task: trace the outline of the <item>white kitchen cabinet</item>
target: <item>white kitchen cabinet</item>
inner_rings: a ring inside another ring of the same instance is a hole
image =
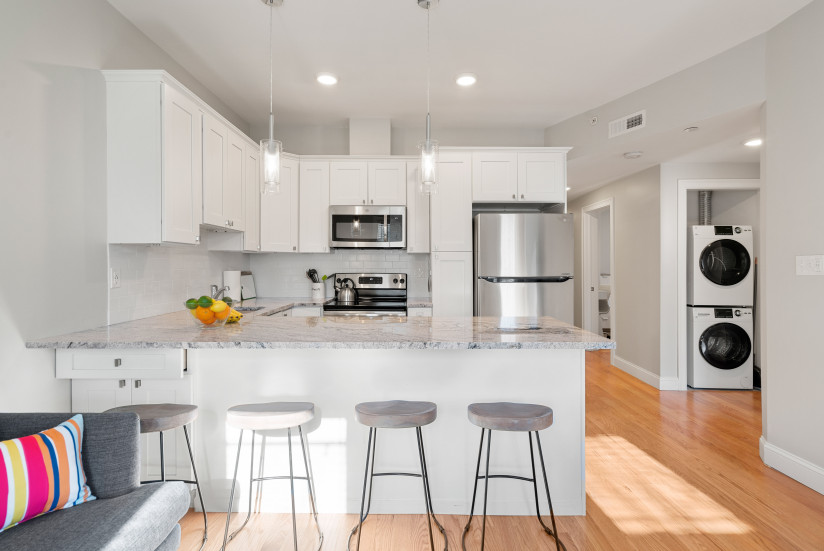
[[[311,307],[293,307],[291,310],[291,317],[322,317],[322,306],[313,306]]]
[[[202,110],[198,100],[181,85],[162,71],[104,71],[107,95],[107,195],[108,243],[176,243],[195,244],[199,242],[202,216]]]
[[[407,253],[428,253],[430,249],[430,196],[420,191],[420,162],[406,162],[407,180],[406,189],[407,221],[406,225]]]
[[[436,317],[459,316],[473,316],[473,256],[471,252],[433,252],[431,265],[432,271],[432,315]]]
[[[297,252],[299,244],[299,162],[296,157],[283,155],[281,159],[280,180],[280,191],[275,194],[260,195],[261,205],[261,219],[260,223],[261,239],[261,250],[268,252]]]
[[[408,307],[407,313],[409,317],[431,317],[433,310],[431,307]]]
[[[384,160],[380,161],[330,161],[330,205],[382,205],[401,206],[406,205],[406,165],[405,161]]]
[[[203,223],[210,225],[237,231],[243,230],[244,164],[244,146],[242,138],[224,123],[208,113],[203,113]]]
[[[472,185],[472,202],[513,202],[566,203],[566,155],[569,148],[542,148],[538,151],[487,150],[473,152]]]
[[[368,186],[368,166],[366,161],[331,161],[329,165],[329,205],[354,205],[367,204]]]
[[[301,161],[299,171],[299,252],[329,252],[329,214],[330,182],[330,163],[326,161]]]
[[[243,251],[248,252],[257,252],[261,250],[261,181],[260,148],[246,143],[244,151],[245,158],[244,181],[245,222],[243,240]]]
[[[431,236],[431,251],[472,252],[472,197],[471,174],[471,154],[460,152],[446,152],[442,150],[438,164],[438,178],[437,193],[432,195],[430,200]]]

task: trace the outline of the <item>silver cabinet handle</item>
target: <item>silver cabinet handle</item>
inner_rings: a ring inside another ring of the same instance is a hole
[[[512,199],[516,199],[516,194],[513,194],[512,197]]]
[[[199,242],[200,240],[200,236],[198,235],[199,236],[195,236],[195,242]]]
[[[366,204],[366,200],[365,199],[361,202],[364,204]]]
[[[139,380],[135,380],[134,384],[135,388],[140,388],[142,384],[141,380],[137,379]]]
[[[523,199],[524,199],[524,194],[521,194],[520,198]]]
[[[370,204],[374,204],[374,200],[372,200],[374,199],[370,200]]]
[[[296,251],[296,246],[293,246],[292,250],[295,251]]]
[[[261,250],[261,246],[259,244],[257,247],[258,252],[259,251]]]
[[[114,365],[115,367],[119,367],[122,365],[122,361],[120,358],[116,358],[114,361]]]
[[[124,378],[123,380],[119,380],[119,388],[124,388],[126,385],[126,381]]]

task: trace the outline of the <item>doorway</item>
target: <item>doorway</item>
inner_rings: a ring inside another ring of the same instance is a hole
[[[582,327],[586,330],[615,340],[616,330],[616,307],[614,237],[614,198],[610,198],[582,207]]]

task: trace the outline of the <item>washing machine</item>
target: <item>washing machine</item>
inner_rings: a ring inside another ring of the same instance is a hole
[[[754,260],[752,227],[743,225],[725,226],[707,226],[697,225],[691,227],[688,242],[688,291],[687,304],[693,306],[753,306],[754,285],[753,264]]]
[[[719,307],[688,307],[689,322],[688,327],[688,386],[695,388],[720,389],[753,389],[753,362],[752,351],[753,317],[751,308]]]

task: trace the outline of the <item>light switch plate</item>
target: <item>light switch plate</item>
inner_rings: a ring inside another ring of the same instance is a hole
[[[796,256],[796,275],[815,275],[824,276],[824,255],[809,255],[805,256]]]

